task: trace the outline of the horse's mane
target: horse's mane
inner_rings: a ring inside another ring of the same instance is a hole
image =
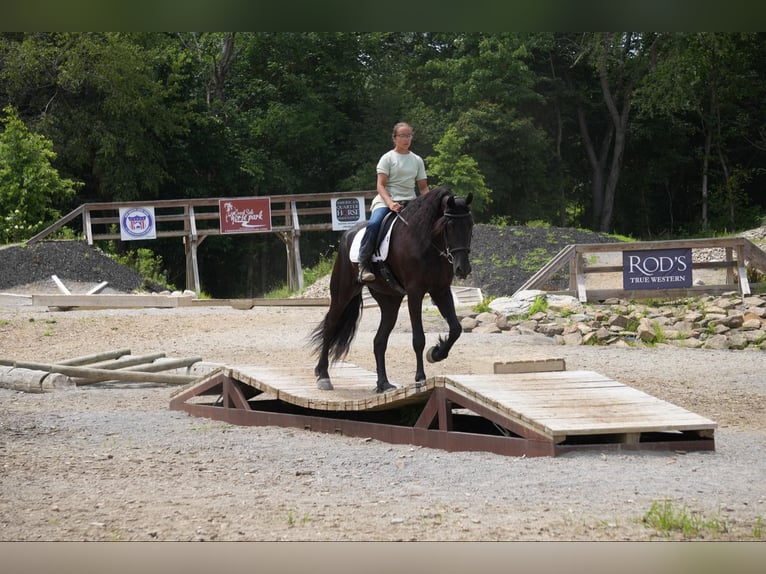
[[[454,194],[446,187],[442,186],[431,189],[428,193],[420,195],[413,201],[408,204],[401,212],[401,216],[407,223],[410,231],[416,230],[425,237],[431,234],[433,228],[436,223],[443,215],[444,198]]]

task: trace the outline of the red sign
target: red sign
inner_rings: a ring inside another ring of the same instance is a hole
[[[243,198],[223,199],[219,200],[219,208],[220,228],[222,234],[233,233],[243,233],[266,232],[271,231],[271,220],[270,197],[252,197],[250,198]]]

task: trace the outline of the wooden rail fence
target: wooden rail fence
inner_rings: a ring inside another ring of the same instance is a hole
[[[81,217],[83,232],[89,245],[93,245],[95,241],[120,239],[119,226],[120,222],[119,213],[120,208],[142,207],[153,207],[155,211],[156,237],[181,237],[184,242],[186,261],[186,288],[200,294],[199,268],[197,258],[197,250],[206,237],[221,234],[219,206],[220,197],[219,198],[189,199],[99,203],[83,204],[28,240],[28,244],[39,242],[67,224]],[[361,191],[270,196],[272,223],[271,232],[276,234],[285,244],[287,252],[287,281],[291,291],[300,291],[304,287],[300,253],[300,237],[302,231],[332,231],[331,199],[364,197],[366,212],[377,192],[373,190]]]
[[[727,238],[718,238],[648,242],[629,242],[568,245],[516,290],[515,294],[525,290],[541,289],[555,277],[560,274],[568,267],[568,289],[555,291],[559,293],[577,296],[580,301],[598,301],[610,298],[623,298],[628,299],[686,297],[707,293],[721,293],[737,289],[743,297],[751,293],[747,272],[748,266],[766,275],[766,253],[744,236]],[[679,249],[692,249],[692,272],[707,269],[725,270],[725,279],[717,283],[695,284],[687,288],[626,290],[622,288],[588,288],[588,278],[597,274],[621,281],[623,272],[622,254],[629,251]],[[699,250],[712,250],[723,252],[723,259],[695,260],[694,254]],[[613,262],[605,264],[602,260],[606,254],[620,255],[620,264]]]

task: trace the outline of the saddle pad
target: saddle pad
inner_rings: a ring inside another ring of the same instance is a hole
[[[387,257],[390,243],[391,232],[399,217],[395,218],[384,237],[378,249],[373,252],[372,259],[374,261],[385,261]],[[350,249],[349,257],[351,262],[355,263],[359,263],[359,255],[362,239],[367,228],[362,228],[354,236]]]

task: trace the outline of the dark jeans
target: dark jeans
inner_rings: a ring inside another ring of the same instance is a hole
[[[360,249],[360,261],[368,263],[373,251],[374,251],[376,240],[378,234],[383,220],[387,214],[391,211],[388,207],[380,207],[373,210],[367,225],[366,230],[361,242]]]

